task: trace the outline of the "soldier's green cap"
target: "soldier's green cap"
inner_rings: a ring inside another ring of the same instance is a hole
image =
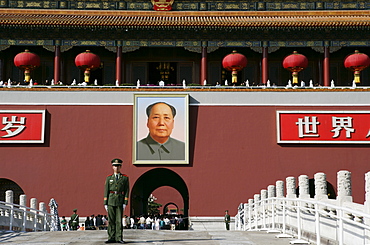
[[[77,212],[77,209],[73,209],[73,212]]]
[[[122,165],[123,161],[121,159],[115,158],[117,159],[114,159],[111,161],[112,165]]]

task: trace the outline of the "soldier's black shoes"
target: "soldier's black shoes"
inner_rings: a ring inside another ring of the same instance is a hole
[[[104,242],[107,243],[118,243],[123,244],[126,243],[122,240],[118,241],[112,240],[108,240]]]

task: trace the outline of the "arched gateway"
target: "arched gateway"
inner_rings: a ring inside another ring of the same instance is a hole
[[[11,180],[3,178],[0,178],[0,201],[5,201],[5,192],[8,190],[12,190],[13,192],[13,203],[19,204],[19,196],[23,194],[24,194],[24,192],[22,188],[15,182]]]
[[[184,219],[186,222],[186,226],[187,228],[188,221],[189,195],[188,189],[184,181],[178,174],[171,170],[163,168],[156,168],[158,169],[153,169],[143,174],[135,183],[132,189],[131,194],[131,205],[130,216],[136,216],[144,214],[147,214],[147,210],[148,198],[153,191],[160,187],[165,186],[169,186],[175,189],[179,192],[182,197],[183,201],[184,213]]]

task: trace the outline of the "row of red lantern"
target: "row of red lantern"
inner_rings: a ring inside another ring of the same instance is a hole
[[[30,75],[31,71],[35,69],[40,66],[40,57],[36,54],[33,53],[26,49],[25,52],[21,52],[15,56],[14,61],[15,66],[24,71],[25,77],[24,81],[29,82],[31,78]],[[76,56],[75,61],[75,65],[79,68],[84,71],[84,81],[89,83],[90,71],[97,69],[101,66],[100,58],[98,55],[94,54],[88,50],[85,52],[81,53]]]
[[[84,81],[89,83],[90,72],[100,67],[101,64],[99,56],[89,51],[91,50],[85,50],[87,51],[76,56],[75,63],[77,67],[84,71]],[[14,64],[19,68],[24,70],[26,83],[30,81],[30,72],[40,66],[40,57],[33,53],[29,52],[29,50],[24,50],[26,51],[16,55],[14,59]],[[357,49],[355,53],[347,56],[344,61],[344,66],[354,72],[354,79],[356,83],[360,83],[360,72],[370,65],[370,59],[366,54],[360,53]],[[296,51],[284,58],[283,63],[284,68],[292,72],[293,78],[293,84],[298,84],[298,73],[308,66],[308,60],[304,55],[300,54]],[[247,58],[234,50],[231,54],[225,56],[222,62],[224,68],[232,72],[232,83],[237,83],[237,73],[247,66]]]
[[[344,66],[348,69],[354,72],[354,79],[356,83],[360,83],[360,72],[369,66],[370,66],[370,58],[365,54],[361,53],[356,49],[355,53],[347,56],[344,61]],[[284,68],[292,72],[293,80],[293,84],[298,84],[298,73],[304,69],[308,66],[308,59],[304,55],[300,54],[296,50],[292,54],[285,57],[282,64]],[[230,54],[225,56],[222,62],[223,67],[227,70],[232,72],[232,83],[237,83],[237,72],[241,70],[246,67],[247,63],[247,58],[243,55],[234,51]]]

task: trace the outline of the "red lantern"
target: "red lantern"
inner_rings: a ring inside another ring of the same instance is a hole
[[[30,74],[32,70],[33,70],[40,66],[40,57],[26,49],[25,52],[22,52],[18,54],[14,57],[14,62],[15,66],[22,70],[24,70],[25,77],[24,81],[29,82],[31,78]]]
[[[227,70],[232,72],[232,83],[237,83],[237,72],[242,70],[242,69],[246,67],[247,63],[247,58],[243,55],[234,50],[232,53],[224,57],[222,63],[223,67]]]
[[[344,61],[344,66],[348,69],[354,72],[354,77],[355,83],[360,83],[360,72],[366,68],[370,65],[370,59],[368,56],[368,55],[361,53],[357,50],[355,50],[355,53],[347,56]]]
[[[82,70],[84,71],[84,80],[87,84],[89,81],[90,75],[90,71],[94,70],[100,67],[101,65],[100,57],[97,55],[91,52],[89,51],[91,50],[86,50],[86,52],[80,53],[80,54],[76,56],[75,61],[76,66]]]
[[[284,58],[283,63],[283,67],[288,70],[292,72],[293,78],[293,84],[298,84],[298,73],[304,69],[308,66],[308,60],[304,55],[300,54],[296,51],[294,51],[293,54],[290,55]]]

